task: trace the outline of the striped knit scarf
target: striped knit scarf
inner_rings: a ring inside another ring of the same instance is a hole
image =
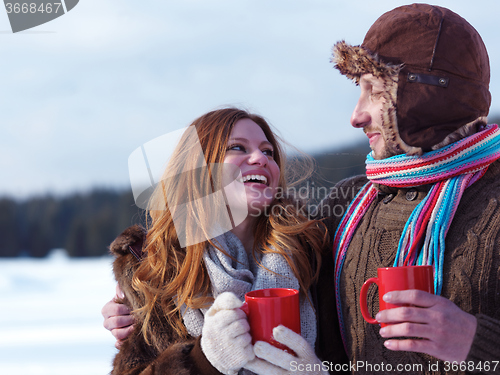
[[[369,153],[366,163],[366,175],[370,181],[363,187],[351,203],[341,221],[335,235],[333,249],[335,260],[335,291],[342,337],[345,345],[345,328],[343,322],[340,294],[340,277],[346,253],[357,226],[377,195],[377,191],[373,183],[400,188],[404,188],[432,184],[429,193],[413,211],[406,224],[399,242],[394,266],[419,265],[434,265],[434,288],[436,295],[441,293],[443,278],[443,263],[445,247],[445,238],[463,193],[465,189],[482,177],[491,163],[500,158],[500,131],[498,125],[488,125],[484,130],[440,149],[420,156],[399,155],[381,160],[375,160]]]

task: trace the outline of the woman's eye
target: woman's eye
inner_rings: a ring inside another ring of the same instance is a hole
[[[227,151],[245,151],[245,149],[242,145],[234,144],[236,145],[232,145],[228,146]]]
[[[263,152],[262,153],[266,155],[267,156],[273,157],[274,155],[274,151],[271,149],[265,149],[261,151]]]

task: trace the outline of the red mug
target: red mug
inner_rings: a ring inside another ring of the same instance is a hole
[[[367,295],[369,287],[373,283],[377,284],[379,291],[379,310],[384,310],[401,306],[387,303],[383,299],[383,295],[391,291],[415,289],[425,291],[434,294],[434,289],[433,266],[405,266],[403,267],[394,267],[378,268],[377,273],[378,277],[366,280],[361,289],[360,298],[360,307],[363,318],[369,323],[374,324],[379,324],[376,320],[369,315],[367,304]],[[381,323],[383,328],[389,324]]]
[[[273,329],[281,324],[299,334],[301,333],[299,291],[295,289],[279,288],[269,288],[251,291],[245,294],[245,302],[241,308],[247,315],[250,328],[250,333],[252,337],[252,344],[258,341],[265,341],[280,349],[287,351],[288,353],[295,354],[291,349],[273,339]]]

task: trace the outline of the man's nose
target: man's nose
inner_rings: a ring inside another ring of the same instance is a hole
[[[357,103],[351,116],[350,122],[353,127],[358,128],[362,128],[370,124],[371,120],[371,117],[369,113],[365,108],[364,104],[360,98]]]

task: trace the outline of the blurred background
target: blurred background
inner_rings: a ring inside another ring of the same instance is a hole
[[[135,206],[128,179],[127,160],[133,150],[152,139],[186,126],[199,115],[224,105],[236,105],[264,115],[286,141],[315,158],[320,169],[313,183],[327,187],[347,176],[363,173],[368,143],[363,133],[349,126],[349,118],[357,100],[358,88],[338,73],[329,61],[331,48],[338,39],[359,45],[369,27],[382,13],[407,2],[391,0],[342,2],[333,0],[191,0],[178,1],[83,0],[70,12],[52,22],[13,35],[6,12],[0,11],[0,131],[0,373],[38,374],[108,374],[115,351],[113,336],[102,327],[101,307],[116,293],[107,246],[125,227],[141,221],[141,211]],[[495,0],[436,0],[436,4],[450,8],[468,20],[482,36],[490,54],[492,103],[490,123],[500,118],[500,48],[497,26],[500,3]]]

